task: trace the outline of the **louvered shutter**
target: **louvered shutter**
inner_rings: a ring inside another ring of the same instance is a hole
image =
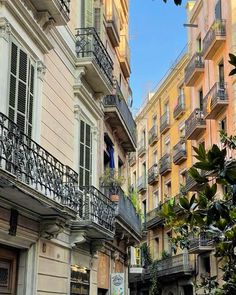
[[[221,0],[218,0],[215,6],[215,18],[219,20],[220,19],[222,18],[222,13],[221,4]]]
[[[94,8],[94,27],[95,29],[99,36],[101,33],[101,9],[99,8]]]
[[[12,41],[11,50],[11,67],[10,78],[9,101],[9,118],[15,122],[19,127],[21,131],[25,133],[31,137],[32,133],[33,109],[34,83],[34,77],[35,71],[30,59],[26,52],[13,42]]]

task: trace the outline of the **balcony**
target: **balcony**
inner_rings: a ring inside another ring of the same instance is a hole
[[[75,218],[76,214],[80,206],[78,194],[74,189],[77,185],[78,177],[77,173],[54,157],[46,150],[20,131],[20,128],[6,116],[0,112],[0,190],[1,198],[7,202],[14,203],[14,207],[21,207],[31,211],[41,216],[60,216],[64,218],[70,216]]]
[[[185,82],[186,86],[194,86],[194,85],[199,78],[204,72],[204,61],[201,53],[195,53],[188,64],[185,70]]]
[[[186,141],[182,139],[174,146],[173,151],[173,163],[177,165],[181,164],[181,163],[187,159],[187,158]]]
[[[39,13],[42,12],[48,12],[51,18],[55,21],[55,25],[62,26],[60,25],[65,25],[67,24],[69,20],[70,10],[70,0],[31,0],[32,3],[35,8]]]
[[[160,175],[164,176],[165,175],[170,172],[171,172],[171,161],[172,163],[171,159],[171,155],[168,153],[166,154],[160,159],[159,170]]]
[[[123,73],[126,78],[129,78],[130,76],[131,71],[130,66],[130,50],[127,38],[127,36],[123,35],[121,35],[120,38],[120,43],[118,48],[118,52],[120,63],[121,68]]]
[[[188,175],[186,180],[186,184],[184,189],[185,191],[186,192],[194,192],[199,190],[201,185],[196,182],[190,175]]]
[[[116,204],[115,208],[116,208],[115,212],[116,218],[118,222],[116,222],[116,235],[123,235],[124,231],[124,226],[131,236],[131,239],[135,239],[136,241],[140,239],[142,235],[142,231],[141,220],[139,216],[136,212],[135,208],[131,201],[129,197],[125,196],[124,191],[119,187],[103,187],[104,192],[107,196],[111,198],[112,194],[116,196],[116,199],[112,202]]]
[[[144,139],[143,139],[139,141],[138,144],[138,156],[141,157],[146,153],[146,143]]]
[[[186,135],[186,139],[190,140],[194,140],[198,138],[206,129],[206,122],[204,118],[203,111],[198,108],[196,108],[189,117],[186,121],[185,124]]]
[[[185,95],[181,94],[178,99],[178,104],[176,105],[174,109],[173,116],[176,120],[180,118],[185,112],[185,106],[184,99],[185,101],[184,96]]]
[[[160,121],[160,133],[164,133],[170,129],[170,118],[168,110],[167,112],[166,112],[161,116]]]
[[[146,191],[147,187],[147,183],[146,176],[141,176],[140,178],[139,176],[137,187],[138,192],[139,192],[141,193]]]
[[[86,237],[90,239],[102,239],[111,240],[114,238],[115,206],[113,202],[109,198],[96,188],[92,186],[88,186],[86,187],[80,187],[80,191],[78,193],[79,197],[80,207],[78,211],[78,216],[77,220],[73,222],[71,228],[72,234],[78,231],[81,232],[86,231]]]
[[[119,45],[120,39],[120,20],[119,13],[115,4],[114,0],[106,0],[105,10],[106,20],[106,27],[107,33],[113,46],[113,47],[117,47]]]
[[[87,82],[96,93],[103,93],[104,95],[108,95],[112,93],[113,87],[113,63],[108,53],[99,36],[94,28],[81,28],[77,30],[76,39],[76,49],[77,59],[76,66],[80,67],[85,69],[84,73],[84,77]]]
[[[149,145],[152,146],[158,141],[157,131],[157,127],[155,124],[150,130],[148,134],[148,137]]]
[[[136,152],[132,152],[131,154],[130,152],[129,159],[129,166],[132,167],[136,164]]]
[[[161,207],[160,205],[159,207],[152,210],[147,213],[146,218],[146,225],[147,229],[151,229],[154,228],[159,225],[163,223],[164,221],[163,217],[162,217],[159,215]]]
[[[122,99],[117,95],[108,95],[103,100],[104,112],[107,117],[106,122],[111,126],[112,130],[116,130],[116,135],[120,141],[123,148],[126,152],[130,152],[135,151],[136,147],[136,124],[134,120],[131,112],[126,102],[122,97]]]
[[[204,39],[203,40],[203,52],[202,50],[203,55],[206,60],[212,60],[215,55],[220,48],[226,41],[226,21],[224,20],[218,19],[214,21],[214,22],[207,33]]]
[[[159,165],[155,164],[148,170],[148,184],[156,184],[154,183],[158,182],[159,175],[158,166]]]
[[[187,251],[191,254],[199,254],[211,251],[214,249],[213,241],[212,237],[208,237],[203,235],[204,234],[200,234],[199,237],[191,238],[190,239],[189,250]]]
[[[214,84],[214,85],[207,94],[204,99],[204,115],[205,119],[215,119],[223,112],[224,112],[228,105],[229,104],[227,91],[227,87],[226,83],[219,83],[219,82]]]
[[[193,261],[190,261],[190,257],[188,253],[184,253],[177,255],[173,256],[160,260],[157,264],[157,269],[158,277],[162,280],[173,278],[181,278],[184,276],[191,276],[194,270],[194,265]]]

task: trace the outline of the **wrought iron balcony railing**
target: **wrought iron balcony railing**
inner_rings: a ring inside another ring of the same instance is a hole
[[[119,96],[115,95],[109,95],[105,97],[104,96],[103,104],[105,109],[105,113],[107,108],[113,107],[118,111],[120,119],[121,117],[122,119],[122,127],[124,124],[125,130],[129,131],[128,132],[128,136],[131,140],[133,148],[132,149],[133,151],[136,147],[136,143],[137,145],[136,138],[136,124],[134,120],[131,112],[125,100],[124,99],[120,99]],[[115,121],[116,126],[117,125],[117,121]],[[123,138],[123,133],[122,136]]]
[[[145,154],[146,150],[146,143],[145,139],[141,139],[138,143],[138,155],[141,156],[144,154]]]
[[[159,167],[159,171],[160,175],[164,175],[169,172],[171,171],[171,164],[172,164],[171,162],[172,158],[171,160],[171,155],[168,153],[166,153],[160,160]]]
[[[148,183],[150,184],[154,183],[158,181],[159,172],[158,168],[158,164],[154,164],[148,171]]]
[[[38,191],[47,197],[56,201],[77,211],[79,208],[79,197],[74,187],[77,187],[78,177],[77,173],[68,166],[64,165],[47,151],[26,135],[21,132],[19,127],[6,116],[0,112],[0,168],[16,176],[18,179],[32,188]]]
[[[89,221],[100,226],[105,229],[112,232],[114,231],[115,211],[115,206],[113,202],[104,194],[96,188],[92,186],[88,186],[84,187],[80,187],[81,192],[79,192],[80,198],[80,205],[78,213],[79,219],[85,221]]]
[[[187,159],[186,140],[182,139],[173,147],[173,160],[174,164],[178,165],[183,162],[183,161]]]
[[[184,96],[185,95],[181,94],[178,99],[178,104],[175,106],[173,115],[175,119],[178,119],[183,113],[184,115],[185,109]]]
[[[210,59],[214,56],[216,52],[220,47],[221,43],[225,41],[226,33],[226,21],[221,19],[216,19],[208,31],[204,39],[203,40],[203,48],[202,52],[205,59]]]
[[[105,4],[106,13],[107,31],[108,34],[112,43],[115,47],[119,45],[120,37],[120,20],[119,13],[115,4],[115,1],[113,0],[106,0],[106,6]]]
[[[156,141],[157,143],[158,138],[157,133],[157,125],[153,125],[151,129],[149,130],[148,137],[149,145],[153,145]]]
[[[110,84],[113,85],[113,62],[95,29],[95,28],[91,27],[89,28],[81,28],[77,29],[76,38],[76,51],[78,58],[93,58],[96,63],[99,67],[107,79]]]
[[[202,53],[195,53],[189,62],[185,70],[185,82],[186,86],[193,86],[195,82],[199,77],[204,70],[204,61],[202,55]]]
[[[138,192],[146,191],[147,187],[147,182],[146,175],[144,176],[142,176],[138,178],[137,188]]]
[[[123,190],[119,186],[117,187],[103,186],[102,189],[104,190],[104,194],[109,197],[112,195],[118,195],[117,205],[115,210],[115,215],[119,218],[124,222],[125,222],[127,226],[140,236],[141,236],[142,232],[141,225],[141,220],[137,213],[133,204],[129,197],[125,196],[125,194]]]
[[[170,127],[170,119],[169,112],[167,111],[161,116],[160,121],[160,132],[162,133],[167,131]]]
[[[194,264],[190,261],[190,257],[188,253],[184,253],[177,255],[173,256],[160,260],[157,264],[157,269],[158,275],[159,277],[174,276],[178,277],[179,276],[187,275],[191,275],[194,269]]]
[[[203,111],[198,108],[196,108],[191,114],[185,123],[186,139],[196,139],[206,128],[206,122],[204,118]]]
[[[71,0],[56,0],[59,1],[61,8],[62,8],[61,11],[67,15],[69,18],[70,10],[70,4]]]
[[[226,83],[222,83],[216,82],[205,97],[204,100],[204,117],[207,119],[213,119],[223,112],[228,105],[229,101],[228,102],[227,85]]]
[[[160,216],[160,213],[159,215],[162,205],[158,206],[160,207],[155,208],[152,210],[148,212],[147,211],[146,220],[146,225],[147,229],[150,229],[154,227],[160,223],[164,222],[164,218]]]
[[[189,249],[189,253],[194,254],[199,254],[204,252],[211,251],[214,249],[213,240],[213,238],[205,235],[204,234],[200,234],[199,237],[191,238],[190,239]]]

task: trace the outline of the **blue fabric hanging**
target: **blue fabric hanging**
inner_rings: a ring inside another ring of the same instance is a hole
[[[109,145],[107,148],[107,149],[109,156],[110,160],[109,158],[109,167],[112,169],[116,168],[115,167],[114,154],[114,150],[113,146]]]

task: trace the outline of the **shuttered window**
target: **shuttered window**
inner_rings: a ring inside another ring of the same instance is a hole
[[[79,182],[80,186],[86,186],[90,185],[91,181],[90,182],[91,170],[91,157],[92,153],[91,142],[91,128],[88,124],[81,120],[80,125],[80,145],[79,166]]]
[[[97,33],[100,35],[101,31],[101,9],[99,8],[94,8],[94,27]]]
[[[35,66],[27,53],[21,48],[16,44],[12,41],[11,48],[11,60],[10,79],[9,102],[9,118],[17,124],[22,132],[26,133],[30,138],[32,135],[33,109],[34,90],[34,86]]]
[[[81,20],[82,20],[81,24],[83,28],[93,27],[93,0],[81,0]]]

